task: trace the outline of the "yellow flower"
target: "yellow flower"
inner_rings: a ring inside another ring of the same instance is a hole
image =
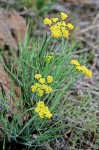
[[[53,56],[50,56],[48,55],[44,57],[46,62],[50,62],[53,58]]]
[[[77,65],[75,66],[80,66],[80,63],[76,60],[71,60],[70,64]]]
[[[61,12],[60,15],[61,19],[64,20],[69,16],[65,13]]]
[[[52,92],[52,88],[49,86],[47,86],[45,90],[47,94],[48,93],[51,93]]]
[[[45,79],[44,78],[40,78],[39,81],[40,83],[44,84],[45,83]]]
[[[34,84],[36,88],[39,88],[41,85],[38,83],[36,83]]]
[[[53,81],[53,77],[51,76],[47,76],[47,82],[50,83]]]
[[[39,117],[41,118],[45,118],[45,117],[49,119],[53,116],[52,115],[47,106],[46,107],[43,101],[39,101],[37,104],[37,107],[34,109],[37,114],[38,112]]]
[[[41,87],[41,89],[45,90],[47,85],[46,84],[42,84]]]
[[[41,86],[39,85],[41,84],[37,83],[31,86],[32,92],[36,92],[37,88]]]
[[[62,32],[64,37],[67,38],[69,37],[69,33],[67,29],[64,27],[62,27]]]
[[[38,107],[44,107],[44,102],[43,101],[39,101],[37,104]]]
[[[51,18],[52,22],[56,23],[58,20],[58,18]]]
[[[44,117],[44,115],[41,111],[38,113],[39,117],[43,119]]]
[[[62,36],[62,33],[59,26],[57,25],[53,25],[55,26],[51,26],[50,29],[53,37],[58,38]]]
[[[68,23],[67,26],[70,30],[73,30],[74,28],[74,26],[70,23]]]
[[[47,18],[44,19],[44,24],[47,25],[49,25],[49,27],[52,23],[51,19]]]
[[[61,22],[57,22],[57,24],[60,28],[62,25],[62,23]]]
[[[41,74],[36,74],[35,77],[35,79],[38,79],[42,77]]]
[[[66,27],[66,25],[65,21],[61,21],[63,22],[61,23],[63,27]]]

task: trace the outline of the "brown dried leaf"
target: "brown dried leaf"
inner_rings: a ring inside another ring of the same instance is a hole
[[[5,10],[1,8],[0,9],[0,48],[3,49],[6,47],[4,46],[13,46],[11,47],[15,50],[18,50],[18,38],[19,38],[21,42],[23,40],[26,28],[26,21],[20,16],[18,14],[15,10]]]

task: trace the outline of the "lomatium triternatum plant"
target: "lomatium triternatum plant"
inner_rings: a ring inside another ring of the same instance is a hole
[[[70,44],[68,39],[72,33],[72,30],[74,30],[74,25],[71,23],[67,23],[68,14],[61,12],[59,18],[45,18],[43,22],[48,28],[51,34],[49,37],[46,33],[45,39],[38,39],[36,42],[34,38],[31,44],[31,40],[29,38],[29,30],[27,30],[23,44],[19,44],[20,51],[19,58],[15,57],[15,63],[17,63],[17,72],[11,72],[11,73],[23,91],[16,103],[16,104],[20,104],[20,108],[21,110],[20,114],[16,113],[13,114],[13,120],[10,122],[7,121],[3,114],[2,115],[1,119],[4,126],[4,134],[10,137],[16,141],[23,144],[31,147],[31,146],[35,145],[39,146],[43,144],[47,143],[65,134],[62,132],[65,128],[66,130],[71,127],[71,122],[65,122],[66,118],[70,115],[74,117],[73,112],[74,114],[74,107],[68,108],[67,103],[68,91],[83,75],[92,78],[92,73],[85,65],[84,67],[84,62],[80,58],[76,59],[73,58],[74,50],[75,52],[76,46],[75,41]],[[21,124],[21,120],[26,113],[30,114],[27,120],[24,124]],[[56,49],[56,44],[58,39],[60,38],[61,42]],[[30,50],[28,45],[32,45]],[[9,110],[12,113],[11,107]],[[78,118],[76,116],[75,120]],[[76,124],[73,125],[76,126]],[[79,114],[78,117],[79,119]]]

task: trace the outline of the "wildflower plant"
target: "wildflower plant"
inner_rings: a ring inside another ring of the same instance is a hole
[[[74,84],[82,76],[81,72],[89,77],[92,77],[92,72],[88,69],[80,64],[77,60],[72,60],[73,54],[75,50],[75,42],[68,46],[68,39],[64,39],[69,37],[69,29],[73,30],[74,26],[70,23],[65,24],[65,19],[69,16],[61,11],[60,16],[61,20],[58,18],[50,18],[52,19],[46,18],[44,20],[44,24],[49,25],[52,36],[48,37],[46,36],[44,39],[35,41],[31,39],[32,43],[31,49],[28,48],[30,44],[29,29],[27,29],[23,44],[19,43],[19,57],[14,60],[17,65],[17,72],[10,72],[15,80],[22,89],[22,93],[18,100],[21,106],[25,106],[25,108],[21,107],[21,112],[19,116],[16,112],[13,117],[13,121],[9,123],[7,120],[7,124],[4,129],[5,135],[9,135],[11,137],[16,141],[27,146],[31,147],[35,145],[39,146],[51,141],[64,134],[60,131],[71,126],[71,122],[64,123],[67,116],[74,114],[75,108],[68,108],[67,101],[68,91]],[[60,53],[57,53],[54,48],[55,45],[54,38],[58,38],[62,36],[62,40],[60,45],[58,46]],[[26,122],[22,126],[21,120],[25,113],[29,112],[29,116]],[[80,118],[78,115],[75,119],[75,121]],[[4,120],[2,114],[2,121],[4,125]],[[37,48],[38,45],[38,50]],[[65,98],[64,96],[65,93]],[[7,126],[7,131],[6,129]]]

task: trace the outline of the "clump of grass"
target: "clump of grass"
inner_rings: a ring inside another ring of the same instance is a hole
[[[27,29],[23,44],[19,42],[19,58],[15,57],[15,61],[14,64],[17,64],[17,71],[15,72],[9,71],[14,78],[14,79],[22,90],[22,94],[18,98],[16,104],[16,109],[19,104],[21,110],[19,115],[17,110],[16,114],[7,103],[5,97],[1,96],[0,105],[8,109],[13,115],[13,120],[9,121],[7,119],[4,115],[4,112],[0,113],[0,118],[3,125],[1,128],[4,134],[4,137],[9,137],[8,139],[12,139],[18,143],[25,145],[29,147],[42,145],[60,137],[64,135],[64,133],[68,131],[73,129],[81,131],[81,132],[90,130],[94,125],[89,127],[90,129],[87,128],[90,123],[89,121],[84,124],[84,117],[86,114],[86,108],[87,110],[87,117],[91,117],[90,116],[91,109],[88,110],[88,106],[90,102],[90,96],[81,101],[76,107],[72,102],[68,102],[68,91],[74,84],[78,80],[83,76],[82,72],[89,76],[85,72],[89,70],[85,67],[86,70],[80,70],[76,68],[81,65],[78,63],[72,63],[73,54],[75,50],[75,42],[71,44],[68,48],[68,40],[61,37],[61,42],[59,46],[59,52],[55,51],[55,42],[53,39],[53,35],[49,37],[46,35],[44,39],[39,39],[35,41],[29,37],[29,29]],[[29,113],[29,117],[27,121],[23,124],[20,122],[27,111]],[[75,148],[77,137],[76,135],[71,145]],[[96,132],[97,126],[94,127],[94,133]],[[83,62],[80,58],[78,62]],[[50,90],[47,89],[50,87]],[[80,137],[77,138],[80,139]],[[54,31],[57,32],[59,31]],[[95,121],[96,124],[96,120]]]

